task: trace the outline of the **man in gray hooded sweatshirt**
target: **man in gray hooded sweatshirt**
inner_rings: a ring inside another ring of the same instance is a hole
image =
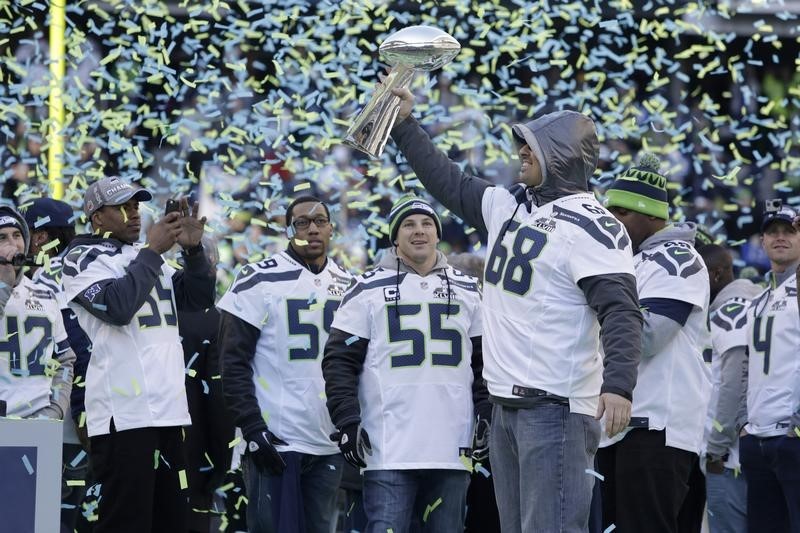
[[[600,435],[599,419],[605,416],[607,433],[614,435],[627,425],[641,347],[641,315],[638,308],[630,240],[624,228],[588,193],[588,182],[597,164],[599,145],[592,120],[573,111],[555,112],[511,129],[520,145],[520,179],[526,191],[519,197],[480,178],[468,176],[433,145],[428,135],[411,116],[414,98],[406,88],[392,90],[402,100],[392,137],[422,183],[437,200],[488,238],[482,317],[484,326],[484,376],[494,406],[490,436],[490,459],[503,532],[586,531],[593,485],[593,462]],[[605,357],[599,356],[601,337]]]
[[[692,223],[669,223],[666,178],[658,172],[659,162],[655,156],[645,156],[637,167],[629,169],[616,179],[607,192],[606,206],[626,227],[633,243],[639,303],[645,318],[637,385],[633,393],[632,427],[600,444],[603,448],[598,454],[600,473],[606,477],[602,487],[604,528],[614,524],[622,531],[670,532],[700,530],[705,490],[698,490],[699,502],[689,496],[692,473],[697,471],[699,456],[702,450],[706,412],[711,390],[709,369],[704,362],[703,353],[708,342],[707,315],[710,288],[706,266],[693,246],[697,231]]]

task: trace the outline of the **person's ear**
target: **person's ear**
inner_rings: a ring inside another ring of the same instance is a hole
[[[40,247],[47,243],[50,238],[46,231],[39,230],[35,231],[32,237],[32,242],[38,247]]]

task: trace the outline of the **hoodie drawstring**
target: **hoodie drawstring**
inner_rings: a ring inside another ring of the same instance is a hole
[[[447,317],[449,320],[451,313],[451,289],[449,277],[445,267],[444,272],[447,288],[447,301],[448,299],[447,308]]]
[[[522,203],[518,203],[511,217],[507,220],[502,229],[496,241],[498,243],[502,244],[505,235],[511,222],[514,218],[521,204]]]
[[[396,280],[395,287],[396,291],[395,296],[395,304],[394,306],[396,317],[399,318],[399,311],[398,307],[399,301],[399,296],[400,274],[400,260],[399,255],[396,260]]]

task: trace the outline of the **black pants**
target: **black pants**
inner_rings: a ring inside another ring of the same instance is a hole
[[[800,438],[787,436],[761,437],[746,435],[740,439],[740,456],[743,472],[747,481],[747,517],[749,531],[764,533],[797,533],[800,529]]]
[[[606,478],[602,484],[603,529],[613,524],[620,533],[679,533],[679,515],[689,490],[689,482],[693,467],[698,460],[696,454],[665,446],[665,431],[652,431],[645,429],[632,429],[620,443],[597,451],[598,472]]]
[[[185,479],[186,464],[180,427],[140,428],[114,432],[112,424],[112,434],[91,437],[91,463],[95,481],[101,484],[101,496],[98,509],[98,521],[94,529],[94,533],[181,533],[187,531],[188,505],[188,491],[180,487],[181,475]]]

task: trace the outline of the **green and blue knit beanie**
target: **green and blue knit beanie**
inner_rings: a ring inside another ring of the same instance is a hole
[[[605,207],[620,207],[646,215],[666,220],[669,218],[668,199],[665,176],[659,173],[660,162],[657,156],[645,152],[641,157],[639,166],[630,168],[617,178],[606,192]]]
[[[416,214],[422,214],[430,216],[434,221],[436,228],[438,238],[441,239],[442,235],[442,226],[439,217],[431,205],[426,201],[413,195],[407,195],[398,199],[394,204],[389,214],[389,228],[390,242],[394,243],[401,223],[406,217]]]

